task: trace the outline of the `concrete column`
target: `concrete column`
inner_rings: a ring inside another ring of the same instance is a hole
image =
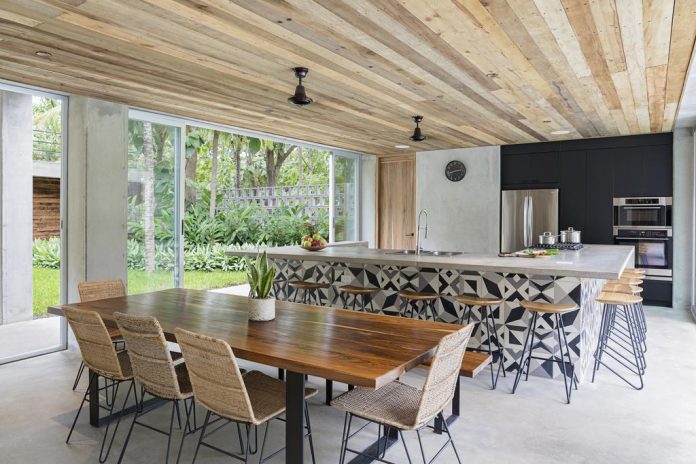
[[[694,129],[676,129],[674,133],[673,150],[674,185],[673,198],[673,225],[674,247],[673,282],[673,309],[692,310],[694,303],[694,286],[696,278],[695,269],[694,244],[696,240],[696,224],[695,220],[696,206],[696,149],[694,143]]]
[[[32,289],[33,285],[32,264],[32,197],[33,193],[32,184],[32,96],[6,91],[0,91],[0,181],[1,223],[0,276],[2,296],[0,306],[0,324],[5,324],[32,319]]]
[[[120,279],[126,281],[127,237],[127,160],[128,108],[123,105],[72,95],[69,100],[68,121],[67,238],[67,259],[68,301],[78,301],[77,284],[81,280]]]

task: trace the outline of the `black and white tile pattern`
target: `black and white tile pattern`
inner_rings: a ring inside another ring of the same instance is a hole
[[[402,289],[440,293],[442,297],[436,304],[436,315],[442,322],[455,322],[464,315],[464,309],[451,298],[461,294],[502,297],[505,301],[500,308],[493,309],[498,336],[505,350],[505,368],[509,371],[516,370],[531,317],[519,304],[522,299],[537,300],[555,303],[576,303],[581,309],[563,315],[563,321],[579,381],[583,378],[590,365],[598,336],[602,308],[594,300],[599,294],[604,281],[593,279],[469,271],[446,269],[365,265],[275,259],[274,264],[278,272],[278,278],[286,280],[306,280],[332,284],[331,288],[321,294],[323,303],[338,307],[344,306],[335,288],[341,285],[356,285],[380,288],[373,300],[374,308],[384,314],[398,315],[401,302],[396,293]],[[559,355],[558,344],[553,331],[555,327],[550,317],[541,317],[536,332],[534,354],[541,357]],[[562,374],[558,363],[532,360],[530,375],[559,378]],[[486,348],[486,343],[481,330],[476,330],[470,342],[470,348]],[[293,299],[292,290],[282,285],[278,299]],[[471,314],[471,322],[480,322],[480,308],[474,308]],[[349,308],[353,304],[350,296],[346,303]]]

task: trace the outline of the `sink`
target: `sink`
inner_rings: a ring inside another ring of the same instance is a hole
[[[426,251],[424,250],[420,252],[422,254],[434,256],[442,256],[449,257],[459,255],[463,253],[459,251]]]
[[[456,251],[436,251],[422,250],[420,255],[433,256],[442,256],[447,257],[454,256],[462,254],[462,252]],[[386,254],[395,255],[416,255],[416,251],[411,249],[405,250],[395,250],[386,252]]]
[[[412,249],[407,249],[403,250],[395,250],[386,252],[386,254],[395,255],[415,255],[416,251]]]

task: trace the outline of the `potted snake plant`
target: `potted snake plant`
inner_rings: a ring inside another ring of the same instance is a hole
[[[247,257],[245,260],[247,276],[250,287],[248,302],[249,320],[254,321],[269,321],[275,319],[275,299],[270,296],[274,279],[276,274],[274,267],[270,266],[265,252],[257,256],[255,261]]]

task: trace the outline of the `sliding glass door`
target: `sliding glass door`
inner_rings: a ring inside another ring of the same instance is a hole
[[[47,307],[65,302],[65,285],[64,270],[66,266],[63,223],[66,169],[65,161],[67,98],[30,89],[0,84],[0,138],[3,142],[0,152],[0,221],[2,225],[0,259],[1,287],[2,297],[0,301],[0,364],[48,353],[67,348],[67,325],[64,318],[47,315]]]
[[[183,127],[174,120],[151,114],[132,111],[129,123],[128,172],[128,293],[134,294],[181,286],[182,282],[181,202],[181,165],[182,151],[181,136]]]
[[[360,162],[359,156],[349,154],[333,153],[331,163],[331,194],[330,221],[331,225],[330,234],[332,242],[349,241],[359,240],[359,184]]]

